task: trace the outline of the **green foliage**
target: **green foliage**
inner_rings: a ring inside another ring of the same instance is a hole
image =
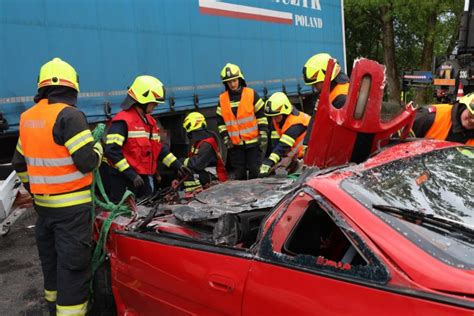
[[[422,63],[421,56],[425,42],[426,36],[434,36],[434,56],[444,55],[448,53],[456,39],[460,13],[463,8],[463,1],[433,0],[416,1],[400,0],[385,1],[381,0],[348,0],[344,1],[345,11],[346,39],[348,61],[349,72],[356,57],[366,57],[383,63],[382,39],[384,35],[382,31],[382,16],[379,9],[383,6],[388,7],[393,18],[395,35],[394,41],[396,50],[396,65],[390,65],[397,67],[400,74],[404,70],[419,70]],[[427,32],[427,25],[428,17],[434,12],[437,17],[436,26],[433,32]]]

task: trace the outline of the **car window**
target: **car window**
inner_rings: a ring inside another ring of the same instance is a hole
[[[354,231],[332,206],[325,202],[322,198],[309,188],[305,189],[297,195],[279,215],[262,241],[260,255],[296,267],[301,267],[318,271],[324,271],[367,280],[371,280],[384,283],[388,280],[388,273],[386,269],[365,243]]]
[[[474,268],[474,243],[472,239],[474,227],[474,153],[471,147],[456,147],[433,151],[420,155],[402,159],[359,173],[343,181],[342,188],[349,193],[402,234],[434,257],[448,264],[470,269]],[[402,214],[397,216],[374,209],[373,205],[384,205],[404,209],[424,215],[428,218],[438,218],[453,224],[446,227],[435,223],[427,224],[424,220],[415,221],[406,219]]]

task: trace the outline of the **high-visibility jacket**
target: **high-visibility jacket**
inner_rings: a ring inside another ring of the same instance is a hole
[[[441,140],[445,140],[448,136],[452,126],[452,105],[448,104],[439,104],[431,107],[436,111],[434,123],[432,125],[425,135],[426,138],[432,138]],[[474,144],[474,139],[471,138],[466,141],[466,144],[473,146]]]
[[[198,154],[199,150],[199,148],[203,145],[201,144],[207,143],[211,146],[214,151],[216,155],[216,171],[218,179],[220,182],[224,182],[228,180],[228,175],[226,170],[224,161],[223,161],[219,148],[215,139],[213,136],[206,138],[199,141],[193,146],[188,154],[188,157],[192,157]]]
[[[340,95],[346,95],[348,94],[349,86],[350,85],[347,81],[347,83],[338,84],[330,91],[329,98],[330,103],[333,104],[334,100]]]
[[[220,105],[221,107],[222,117],[224,121],[231,140],[234,145],[239,145],[242,141],[245,142],[257,139],[259,135],[257,120],[253,103],[254,103],[254,92],[251,88],[243,87],[241,98],[237,111],[237,118],[233,113],[231,107],[229,93],[226,91],[221,94],[219,98]]]
[[[74,147],[83,142],[87,142],[92,141],[90,131],[87,130],[74,137],[63,145],[59,145],[55,143],[53,135],[53,129],[57,118],[60,112],[69,105],[61,103],[49,104],[47,99],[43,99],[21,115],[19,131],[22,150],[26,162],[31,192],[35,194],[57,194],[71,192],[90,185],[92,182],[92,173],[83,174],[76,167],[71,156],[70,151],[74,151]]]
[[[306,127],[308,127],[311,117],[307,114],[303,112],[300,112],[296,115],[292,114],[288,115],[283,125],[280,129],[280,125],[273,120],[273,125],[275,130],[280,137],[280,140],[282,140],[282,137],[290,127],[300,124]],[[305,131],[294,140],[288,140],[292,142],[291,150],[297,148],[298,152],[298,158],[302,158],[304,154],[304,148],[303,141],[307,132]]]
[[[145,114],[148,124],[141,118],[136,109],[133,107],[129,109],[120,111],[111,121],[123,121],[126,123],[128,132],[127,139],[123,145],[122,149],[125,160],[114,164],[121,171],[129,166],[133,168],[137,174],[146,175],[153,175],[156,173],[158,157],[162,148],[162,144],[160,141],[159,130],[157,126],[156,121],[150,114]]]

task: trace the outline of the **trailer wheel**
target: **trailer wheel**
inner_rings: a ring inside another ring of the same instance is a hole
[[[110,262],[108,257],[97,270],[93,278],[93,296],[92,307],[88,315],[93,316],[116,316],[116,308],[112,290]]]

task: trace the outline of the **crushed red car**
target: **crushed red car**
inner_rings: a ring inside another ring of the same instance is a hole
[[[391,145],[379,150],[374,143],[384,141],[383,136],[411,124],[412,112],[407,110],[391,122],[377,126],[373,133],[378,133],[370,147],[372,157],[360,164],[346,163],[353,153],[351,149],[334,159],[334,150],[309,154],[312,164],[325,168],[307,167],[296,180],[273,178],[226,182],[212,187],[198,194],[190,201],[163,204],[150,200],[137,207],[133,217],[118,217],[113,221],[105,247],[108,258],[96,275],[98,302],[111,302],[108,310],[122,315],[413,315],[472,315],[474,306],[474,148],[453,143],[430,140],[418,140]],[[359,128],[339,113],[329,114],[336,117],[328,142],[339,141],[341,133],[348,135]],[[369,105],[382,101],[353,92],[353,101],[360,105],[360,97]],[[98,231],[110,214],[103,212],[97,216],[96,225]],[[355,84],[356,89],[373,88],[363,84]],[[323,90],[320,106],[326,102]],[[350,144],[354,144],[356,137],[349,137]],[[351,84],[360,82],[351,77]],[[372,76],[372,85],[378,81]],[[370,114],[369,108],[361,112]]]

